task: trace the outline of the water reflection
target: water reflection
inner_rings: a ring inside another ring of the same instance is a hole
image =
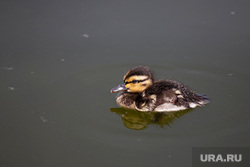
[[[179,118],[185,114],[191,111],[192,110],[185,110],[177,112],[168,112],[164,113],[154,112],[142,112],[134,110],[122,108],[110,108],[110,111],[115,113],[120,116],[124,124],[124,126],[130,129],[138,130],[142,130],[148,127],[148,125],[152,124],[156,124],[162,126],[160,127],[170,126],[170,124],[174,124],[173,123],[176,118]]]

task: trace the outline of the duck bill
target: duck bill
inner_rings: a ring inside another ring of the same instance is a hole
[[[119,85],[118,86],[111,89],[111,93],[115,93],[120,92],[128,89],[125,87],[125,83],[123,83]]]

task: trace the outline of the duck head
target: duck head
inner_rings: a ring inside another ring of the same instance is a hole
[[[152,73],[148,67],[138,66],[128,71],[125,75],[123,79],[123,83],[112,89],[111,88],[111,93],[123,92],[140,93],[144,91],[146,89],[153,84],[154,80],[153,74]]]

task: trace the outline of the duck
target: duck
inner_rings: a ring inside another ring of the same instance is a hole
[[[126,108],[140,111],[145,112],[171,112],[185,110],[194,108],[199,106],[203,106],[209,102],[208,96],[197,94],[188,87],[179,82],[172,80],[163,80],[155,81],[154,76],[152,72],[149,67],[143,66],[136,66],[128,71],[123,78],[123,82],[119,85],[111,89],[111,93],[119,93],[116,98],[116,101],[119,106]]]

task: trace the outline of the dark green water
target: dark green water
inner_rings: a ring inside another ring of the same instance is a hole
[[[192,147],[250,147],[250,117],[248,97],[250,90],[250,69],[249,65],[250,53],[250,13],[248,1],[162,1],[154,1],[30,1],[8,1],[0,3],[0,80],[0,167],[33,166],[39,167],[72,166],[115,166],[133,167],[144,166],[192,166]],[[115,102],[115,95],[110,93],[110,89],[120,83],[127,70],[136,65],[147,65],[153,70],[159,80],[166,78],[180,81],[193,89],[198,93],[205,94],[211,99],[211,103],[204,107],[172,114],[148,114],[119,108]]]

